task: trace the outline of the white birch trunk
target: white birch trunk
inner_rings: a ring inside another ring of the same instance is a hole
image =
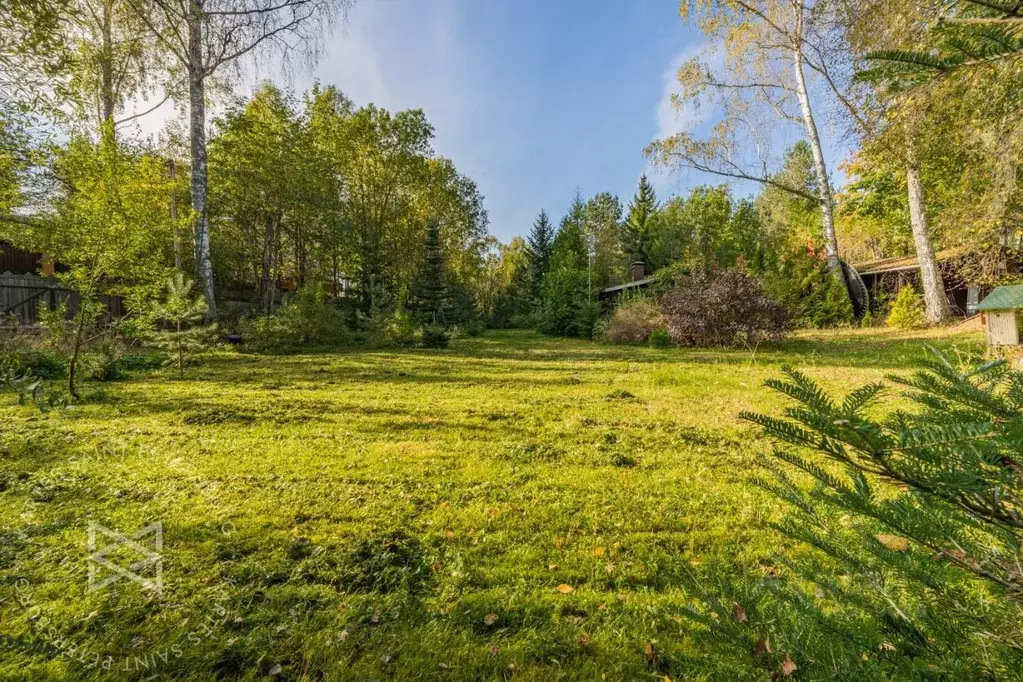
[[[112,19],[113,8],[110,0],[105,0],[102,7],[101,28],[102,39],[100,73],[101,84],[100,89],[100,118],[101,126],[112,125],[115,111],[114,82],[114,56],[113,52]]]
[[[216,319],[216,307],[210,249],[209,227],[207,209],[207,172],[205,118],[205,73],[203,68],[201,7],[194,0],[189,5],[188,27],[190,148],[191,156],[191,194],[195,225],[195,262],[196,276],[201,284],[207,305],[205,321],[209,322]]]
[[[930,324],[940,324],[946,322],[951,316],[951,310],[945,291],[944,284],[933,247],[925,210],[925,196],[921,178],[920,165],[911,131],[906,137],[906,171],[910,220],[920,271],[927,319]]]
[[[170,213],[172,224],[173,253],[175,268],[178,272],[182,270],[183,257],[181,240],[178,222],[178,200],[176,188],[176,165],[174,159],[170,158],[168,161],[168,173],[171,184]]]
[[[829,269],[835,270],[839,265],[838,247],[833,214],[833,196],[823,152],[808,93],[803,67],[802,40],[803,15],[804,7],[802,1],[795,4],[796,12],[796,29],[793,41],[793,58],[798,97],[808,140],[812,150],[817,178],[819,201],[822,213],[822,222],[825,245],[825,253]]]

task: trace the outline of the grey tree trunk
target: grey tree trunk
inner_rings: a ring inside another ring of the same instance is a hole
[[[834,223],[833,208],[834,202],[822,148],[809,97],[803,67],[802,39],[803,13],[804,8],[802,3],[797,3],[796,30],[793,42],[793,59],[798,97],[808,140],[812,150],[817,180],[820,207],[822,212],[822,222],[825,245],[825,253],[829,269],[833,270],[839,266],[838,246]]]
[[[911,131],[906,138],[906,171],[910,220],[920,271],[927,319],[930,324],[940,324],[946,322],[951,316],[951,310],[945,291],[943,279],[935,254],[925,211],[925,196],[921,176],[920,163]]]
[[[101,83],[100,88],[100,125],[112,125],[115,111],[114,78],[112,23],[113,6],[110,0],[105,0],[102,7],[101,28],[102,40],[100,74]]]
[[[216,307],[210,249],[209,227],[207,209],[207,172],[205,120],[205,73],[203,68],[201,7],[194,0],[189,4],[188,29],[190,146],[191,158],[191,195],[195,224],[194,241],[196,276],[202,287],[207,306],[205,321],[210,322],[216,319]]]
[[[181,271],[183,261],[182,248],[178,222],[178,201],[176,187],[176,165],[174,159],[170,158],[168,161],[168,173],[171,184],[170,213],[172,224],[173,252],[175,267],[176,271]]]
[[[272,292],[272,279],[271,274],[273,267],[273,244],[274,230],[271,220],[267,219],[265,225],[263,251],[263,258],[260,282],[261,311],[266,318],[271,315],[273,307]]]

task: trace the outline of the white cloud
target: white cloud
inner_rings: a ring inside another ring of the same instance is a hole
[[[322,45],[320,57],[312,71],[299,62],[288,68],[267,61],[256,65],[246,63],[242,77],[234,81],[234,95],[247,95],[261,81],[270,79],[299,93],[310,87],[315,80],[335,85],[359,105],[374,103],[392,110],[421,106],[437,130],[440,152],[452,156],[457,148],[457,131],[472,113],[473,99],[463,77],[464,65],[468,60],[459,42],[457,6],[454,0],[436,0],[429,3],[408,4],[392,3],[359,3],[351,11],[346,22],[338,26]],[[167,120],[183,115],[182,107],[169,102],[157,110],[130,123],[125,130],[146,136],[159,134]],[[140,100],[127,107],[126,116],[146,110],[162,97],[162,93],[148,101]],[[220,106],[215,102],[208,109],[208,120],[212,120]]]
[[[680,108],[672,100],[673,95],[679,91],[677,75],[683,64],[696,58],[715,67],[721,62],[721,55],[719,51],[711,49],[709,43],[704,42],[691,46],[675,55],[661,76],[662,86],[661,96],[656,105],[654,114],[657,125],[656,140],[664,139],[685,131],[690,131],[701,126],[715,110],[710,101],[686,102]],[[644,171],[660,195],[665,195],[680,192],[684,187],[693,184],[688,181],[688,174],[648,164]]]
[[[437,132],[438,152],[453,156],[458,146],[458,131],[472,114],[474,99],[466,81],[465,64],[471,60],[460,40],[458,11],[454,0],[435,0],[428,3],[367,3],[357,5],[352,11],[349,24],[335,35],[315,73],[322,82],[335,84],[359,105],[374,103],[392,110],[423,108]],[[305,88],[312,79],[305,79],[301,85]]]
[[[392,98],[380,62],[378,50],[362,32],[350,25],[336,31],[331,37],[324,57],[318,65],[316,75],[326,84],[335,84],[360,105],[373,101],[385,107]],[[301,79],[303,87],[310,85],[313,79],[307,76]]]
[[[693,103],[686,103],[681,108],[677,107],[672,100],[672,96],[680,90],[677,75],[683,64],[695,58],[699,58],[703,61],[707,61],[706,44],[697,44],[679,53],[673,57],[669,66],[662,74],[662,90],[661,97],[656,106],[655,115],[658,127],[657,134],[657,139],[663,139],[698,125],[702,121],[698,106]]]

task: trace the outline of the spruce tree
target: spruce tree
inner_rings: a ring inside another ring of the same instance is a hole
[[[590,337],[600,309],[593,299],[587,271],[588,253],[584,230],[585,206],[578,193],[568,214],[563,218],[554,242],[549,271],[543,282],[538,321],[538,329],[543,333],[555,335]]]
[[[622,249],[624,254],[632,261],[639,261],[648,262],[651,254],[652,238],[652,218],[658,210],[655,191],[644,173],[640,179],[637,192],[629,206],[628,212],[624,227]]]
[[[1001,361],[961,368],[939,353],[912,377],[888,377],[904,390],[896,403],[883,410],[884,384],[869,384],[835,400],[803,373],[787,369],[785,378],[767,384],[793,402],[780,417],[746,413],[741,416],[759,426],[777,445],[762,461],[763,475],[754,482],[785,503],[786,515],[769,525],[794,547],[760,564],[761,570],[734,579],[716,565],[701,566],[689,586],[701,597],[690,603],[689,614],[697,624],[694,647],[712,679],[762,678],[837,680],[1023,680],[1023,572],[1020,567],[1023,526],[1023,374]]]
[[[193,294],[194,281],[184,277],[180,271],[166,281],[167,294],[165,302],[156,305],[154,313],[156,318],[170,324],[170,328],[157,331],[151,341],[155,346],[168,352],[170,356],[166,364],[176,366],[180,378],[184,378],[184,366],[188,355],[204,350],[215,337],[216,325],[197,326],[206,311],[205,301]]]
[[[550,269],[567,268],[586,271],[588,261],[588,252],[585,233],[585,205],[578,192],[568,212],[562,220],[557,234],[554,239],[550,264]]]
[[[436,323],[443,323],[446,288],[445,283],[445,256],[441,239],[439,222],[435,219],[431,219],[427,222],[423,260],[416,278],[414,288],[415,308],[423,322]]]
[[[542,208],[528,238],[528,250],[530,266],[531,286],[531,294],[534,300],[539,300],[543,278],[549,270],[551,257],[553,250],[554,230],[545,211]]]
[[[802,300],[801,306],[805,321],[810,326],[816,328],[824,328],[846,326],[853,324],[856,320],[851,300],[843,280],[840,276],[827,270],[819,272],[820,279],[814,284],[810,294]]]

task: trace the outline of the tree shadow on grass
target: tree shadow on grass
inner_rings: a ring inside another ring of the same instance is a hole
[[[536,363],[617,363],[728,364],[747,365],[754,361],[763,364],[788,364],[796,366],[803,360],[818,365],[855,368],[863,367],[902,368],[915,360],[926,357],[928,345],[946,353],[958,351],[970,357],[977,357],[984,351],[980,335],[956,334],[942,337],[924,332],[911,336],[882,332],[867,334],[836,333],[830,337],[823,333],[810,337],[794,337],[780,343],[761,346],[754,351],[746,348],[688,348],[654,349],[641,346],[616,346],[581,340],[556,339],[518,332],[495,332],[495,337],[482,344],[470,339],[457,348],[463,357],[472,360],[506,360]]]

